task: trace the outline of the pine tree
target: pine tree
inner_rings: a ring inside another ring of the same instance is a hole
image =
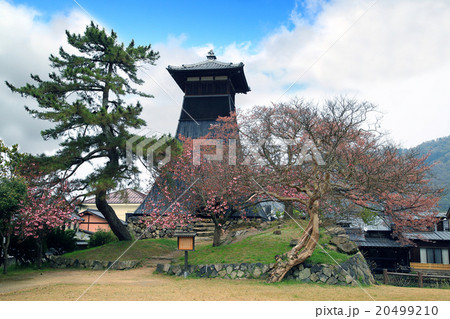
[[[133,39],[127,47],[117,41],[117,35],[113,30],[109,35],[92,22],[87,26],[83,35],[66,33],[68,42],[78,53],[73,55],[60,47],[59,56],[50,55],[50,64],[54,71],[49,74],[49,80],[44,80],[37,75],[30,75],[34,83],[19,87],[6,83],[12,91],[36,100],[39,106],[33,109],[25,106],[26,110],[34,117],[52,122],[55,126],[40,133],[44,139],[61,139],[60,148],[54,156],[40,156],[39,160],[46,168],[59,172],[60,179],[74,178],[75,174],[83,164],[104,163],[97,166],[91,174],[76,180],[80,190],[87,194],[95,195],[97,209],[104,215],[112,230],[120,240],[130,240],[131,236],[106,200],[107,192],[136,177],[139,171],[135,165],[126,162],[126,141],[134,136],[129,129],[138,129],[145,125],[145,121],[139,117],[143,109],[140,103],[128,104],[123,100],[128,95],[147,97],[153,97],[136,89],[134,85],[142,85],[144,81],[138,77],[137,73],[140,66],[145,63],[154,65],[160,54],[152,49],[151,45],[143,46],[135,46]]]

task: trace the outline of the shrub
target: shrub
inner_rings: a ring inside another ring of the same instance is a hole
[[[47,239],[47,247],[48,249],[52,248],[56,250],[60,254],[73,251],[76,249],[76,241],[75,237],[76,231],[74,230],[63,230],[59,228],[56,228],[49,233]]]
[[[26,265],[31,264],[35,261],[37,254],[36,245],[36,239],[32,237],[20,238],[19,236],[13,235],[11,237],[11,241],[9,249],[9,255],[16,258],[16,263],[20,265]]]
[[[113,233],[112,231],[98,230],[91,237],[88,244],[88,247],[95,247],[99,246],[104,245],[110,242],[117,241],[118,239]]]

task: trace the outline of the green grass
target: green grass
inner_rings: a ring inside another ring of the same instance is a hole
[[[3,274],[3,264],[0,268],[0,279],[5,278],[19,277],[30,274],[41,273],[55,270],[55,268],[52,268],[45,263],[43,263],[41,268],[39,269],[35,264],[29,265],[18,266],[14,264],[7,267],[7,275]]]
[[[290,222],[282,225],[280,229],[283,234],[274,236],[273,231],[278,229],[277,227],[269,229],[262,233],[250,236],[240,241],[225,246],[213,247],[211,244],[207,245],[196,246],[196,250],[189,253],[189,264],[239,263],[275,263],[274,255],[280,255],[290,250],[289,243],[291,239],[300,237],[302,232],[301,228],[293,222]],[[318,245],[312,256],[305,262],[315,264],[320,263],[331,264],[340,263],[350,258],[350,256],[331,250],[325,248],[326,254]],[[328,243],[329,239],[328,235],[321,234],[318,244],[324,244]],[[181,257],[175,262],[180,263],[184,263],[184,257]],[[306,226],[304,221],[300,221],[302,227]]]
[[[121,257],[121,260],[134,260],[143,261],[155,256],[163,256],[175,251],[176,251],[177,247],[176,239],[167,239],[164,238],[160,239],[150,239],[140,240],[135,243],[133,241],[122,241],[112,242],[102,246],[72,252],[63,255],[62,257],[69,258],[90,260],[111,261],[117,259],[131,244],[135,244]]]
[[[300,238],[302,231],[301,227],[306,227],[306,221],[300,219],[301,228],[295,223],[291,221],[280,225],[280,228],[275,226],[264,231],[228,245],[213,247],[211,243],[197,243],[195,251],[189,253],[189,264],[239,263],[271,263],[275,262],[274,255],[280,255],[290,250],[289,242],[293,238]],[[177,248],[176,238],[170,239],[149,239],[137,241],[131,248],[120,260],[133,260],[144,261],[156,256],[163,256],[175,252]],[[114,260],[122,254],[133,242],[123,242],[117,241],[98,247],[72,252],[62,256],[67,258],[108,261]],[[350,256],[325,248],[325,253],[318,245],[312,256],[305,262],[315,264],[320,263],[329,264],[340,263],[348,259]],[[328,243],[330,237],[322,232],[319,241],[321,245]],[[184,256],[182,255],[174,261],[181,264],[184,263]],[[273,230],[281,230],[282,234],[277,236],[273,234]]]

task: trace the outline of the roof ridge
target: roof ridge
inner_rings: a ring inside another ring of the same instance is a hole
[[[198,67],[208,64],[216,64],[220,66],[233,68],[237,67],[241,67],[245,65],[241,62],[237,63],[228,62],[224,62],[216,60],[205,60],[200,62],[189,64],[183,64],[180,66],[176,66],[168,65],[167,69],[176,70],[187,69],[191,68]]]
[[[139,204],[143,201],[146,196],[147,195],[135,189],[131,188],[127,188],[117,190],[110,193],[106,194],[106,199],[109,204]],[[83,202],[88,204],[95,203],[95,197],[93,197],[88,199]]]

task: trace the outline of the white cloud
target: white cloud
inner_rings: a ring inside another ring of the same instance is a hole
[[[385,113],[384,128],[392,133],[394,139],[408,147],[433,138],[450,134],[450,117],[449,96],[450,82],[450,1],[378,1],[372,7],[373,1],[334,1],[324,5],[314,24],[310,24],[297,15],[293,21],[296,26],[291,30],[281,28],[259,44],[261,52],[248,56],[243,51],[240,59],[246,61],[247,73],[253,92],[242,100],[244,106],[278,100],[284,89],[297,82],[283,98],[294,96],[319,97],[346,94],[378,104]],[[234,47],[225,51],[235,57]]]
[[[76,10],[71,12],[67,15],[55,15],[47,22],[39,21],[40,13],[34,9],[24,6],[16,6],[4,1],[0,1],[0,108],[1,112],[0,121],[0,137],[9,145],[18,143],[23,152],[38,153],[52,150],[57,147],[57,142],[43,142],[39,132],[50,125],[49,124],[31,117],[24,109],[24,103],[31,106],[35,105],[34,101],[21,98],[18,94],[14,94],[5,86],[5,80],[19,87],[30,81],[29,73],[41,75],[44,79],[50,70],[48,58],[51,53],[57,53],[60,46],[65,44],[65,30],[69,29],[73,32],[82,32],[89,21],[87,17]]]
[[[373,1],[336,0],[329,3],[321,1],[312,1],[308,4],[316,17],[312,24],[307,15],[293,11],[289,28],[281,26],[258,43],[232,43],[223,47],[216,47],[213,42],[194,48],[185,48],[186,35],[169,35],[166,42],[153,44],[154,49],[160,51],[161,59],[157,61],[157,66],[147,67],[141,75],[146,82],[141,88],[144,92],[155,95],[153,99],[140,99],[144,109],[142,116],[147,122],[148,128],[157,132],[174,133],[181,108],[183,94],[166,70],[167,66],[193,63],[203,60],[210,49],[215,49],[220,61],[244,62],[247,79],[252,91],[237,97],[237,105],[244,108],[257,104],[265,104],[294,96],[317,98],[345,94],[376,103],[385,113],[384,128],[392,132],[393,139],[408,147],[430,139],[450,134],[449,118],[450,60],[450,2],[444,0],[416,1],[377,1],[372,7]],[[40,152],[54,148],[56,144],[42,141],[38,133],[47,123],[31,119],[23,109],[24,99],[12,94],[3,84],[4,79],[20,86],[29,80],[29,73],[48,74],[48,57],[50,53],[56,53],[59,46],[65,43],[64,29],[82,33],[90,18],[75,10],[66,15],[55,16],[48,22],[41,22],[36,18],[39,13],[28,8],[10,4],[0,1],[0,92],[1,102],[0,135],[8,144],[19,143],[25,151]],[[295,82],[287,94],[282,93]]]

